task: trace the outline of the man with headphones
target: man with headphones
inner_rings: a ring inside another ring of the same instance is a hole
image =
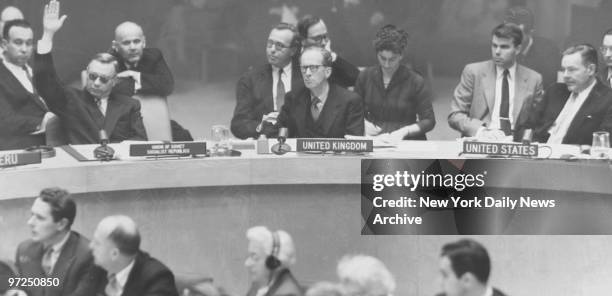
[[[274,232],[263,226],[256,226],[247,230],[246,235],[248,242],[248,256],[245,262],[245,266],[249,273],[251,280],[251,286],[246,296],[303,296],[303,290],[297,281],[290,272],[289,267],[295,263],[295,248],[291,237],[287,232],[280,230]]]

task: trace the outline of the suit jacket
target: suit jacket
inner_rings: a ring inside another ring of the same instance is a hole
[[[358,76],[359,76],[360,72],[358,68],[350,63],[339,56],[337,56],[335,61],[332,64],[332,72],[329,78],[330,83],[336,84],[346,88],[354,86]]]
[[[496,66],[492,60],[469,64],[464,68],[460,82],[455,89],[453,99],[451,103],[451,112],[448,117],[449,125],[454,129],[461,132],[462,136],[474,136],[480,127],[489,125],[491,121],[495,98]],[[516,70],[514,97],[512,115],[514,119],[514,126],[520,125],[526,119],[526,115],[533,101],[541,96],[542,92],[542,80],[541,75],[534,71],[521,65],[517,65]]]
[[[274,272],[272,277],[271,284],[268,290],[263,296],[300,296],[304,295],[304,291],[291,273],[289,269],[285,268],[280,268]],[[247,293],[247,296],[255,296],[259,288],[262,288],[255,285],[252,285]]]
[[[114,88],[112,92],[132,96],[136,93],[146,95],[156,95],[165,97],[171,94],[174,89],[174,81],[173,76],[160,50],[156,48],[145,48],[141,58],[136,66],[132,70],[141,73],[141,88],[135,92],[135,80],[131,78],[121,79]],[[119,62],[119,67],[118,71],[121,72],[128,70],[125,60],[116,52],[112,52]]]
[[[258,68],[251,69],[241,76],[237,84],[236,91],[236,104],[231,122],[231,130],[234,136],[243,139],[251,137],[256,139],[259,135],[256,129],[261,122],[263,115],[267,114],[274,111],[274,101],[272,89],[273,89],[272,67],[269,63]],[[298,91],[304,88],[302,76],[299,68],[299,64],[294,60],[292,66],[291,91]]]
[[[362,136],[364,133],[364,115],[362,99],[358,94],[347,90],[337,85],[329,83],[329,92],[325,103],[315,124],[321,128],[321,137],[328,138],[344,138],[345,135],[357,135]],[[311,99],[311,94],[309,88],[305,88],[299,91],[288,93],[285,99],[285,103],[279,115],[277,125],[280,127],[287,127],[289,131],[289,137],[299,138],[302,137],[309,137],[307,129],[307,116],[311,117],[310,113]]]
[[[493,296],[506,296],[506,294],[505,294],[499,290],[495,288],[493,288]],[[440,294],[436,294],[436,296],[446,296],[446,294],[444,293],[438,293]]]
[[[576,114],[567,131],[562,143],[567,144],[591,145],[592,141],[592,133],[596,131],[605,131],[612,132],[612,89],[611,89],[598,80],[594,86],[583,104]],[[530,125],[534,130],[534,141],[546,142],[550,136],[548,131],[555,121],[569,97],[570,93],[565,84],[557,83],[549,87],[546,91],[536,116],[533,116],[535,124]]]
[[[78,232],[71,231],[68,239],[62,249],[51,275],[47,276],[44,272],[41,263],[44,251],[42,243],[29,240],[21,243],[18,247],[16,255],[16,266],[19,277],[44,278],[50,277],[59,279],[59,286],[55,287],[25,287],[24,289],[29,296],[55,296],[74,296],[78,295],[87,296],[95,294],[96,285],[98,281],[102,279],[102,274],[95,268],[92,255],[89,246],[89,240],[77,233]]]
[[[122,296],[178,296],[173,273],[162,263],[156,259],[150,256],[145,252],[139,251],[135,259],[134,265],[129,275],[123,290]],[[99,283],[97,295],[105,295],[104,290],[107,284],[107,276]]]
[[[46,111],[45,107],[40,100],[24,88],[14,75],[8,70],[4,64],[0,60],[0,150],[21,149],[35,145],[45,145],[45,140],[44,135],[29,135],[34,132],[41,123]]]
[[[557,81],[557,72],[560,67],[561,56],[558,48],[552,40],[538,36],[533,36],[533,43],[526,55],[519,55],[519,64],[523,65],[537,72],[542,75],[543,87],[546,88]]]
[[[54,67],[52,56],[48,53],[43,55],[35,54],[35,68],[34,83],[39,93],[45,100],[52,111],[59,116],[67,130],[68,141],[72,144],[91,144],[100,142],[99,133],[101,129],[105,130],[111,142],[119,142],[125,140],[147,140],[146,133],[143,125],[139,101],[124,95],[111,93],[109,98],[105,117],[95,103],[93,96],[84,90],[66,87],[60,83]]]

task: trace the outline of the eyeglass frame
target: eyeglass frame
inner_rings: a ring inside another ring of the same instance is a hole
[[[599,48],[599,52],[602,54],[606,54],[608,52],[612,52],[612,46],[600,46]]]
[[[315,36],[309,37],[306,39],[311,39],[313,41],[317,43],[321,43],[325,40],[329,40],[329,34],[327,33],[323,34],[322,34]]]
[[[321,65],[300,65],[300,69],[301,73],[307,73],[307,72],[309,69],[311,73],[315,73],[316,72],[320,69],[324,67],[330,67],[330,66],[319,64]]]
[[[100,79],[100,82],[103,84],[107,84],[113,80],[116,76],[110,76],[112,77],[101,75],[87,71],[87,75],[88,79],[94,82],[98,79]]]
[[[286,45],[280,42],[275,41],[270,39],[268,39],[266,43],[266,47],[270,49],[273,45],[275,50],[282,50],[291,48],[291,45]]]

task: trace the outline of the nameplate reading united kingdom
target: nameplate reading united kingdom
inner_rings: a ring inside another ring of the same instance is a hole
[[[536,157],[538,154],[538,145],[515,143],[501,143],[483,142],[479,142],[463,141],[463,154],[475,154],[499,156],[518,157]]]
[[[296,149],[297,152],[325,152],[329,151],[336,152],[355,152],[353,153],[372,152],[373,150],[373,140],[358,140],[336,139],[297,139],[296,144],[297,148]]]
[[[8,153],[4,153],[0,154],[0,168],[15,166],[40,163],[42,158],[40,151],[34,152],[24,152]]]
[[[150,157],[173,156],[201,155],[206,154],[206,142],[171,142],[169,143],[143,144],[134,144],[130,145],[130,156],[143,156]]]

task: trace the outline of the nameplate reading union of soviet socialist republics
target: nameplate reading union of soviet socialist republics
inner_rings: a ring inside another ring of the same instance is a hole
[[[499,156],[520,157],[537,157],[538,153],[538,146],[532,144],[510,143],[481,142],[464,141],[463,144],[463,154],[475,154]]]
[[[327,151],[336,152],[351,152],[355,153],[372,152],[373,150],[373,140],[358,140],[336,139],[297,139],[296,144],[297,148],[296,149],[297,152],[329,152]]]
[[[25,165],[30,164],[41,163],[41,158],[42,160],[41,153],[38,151],[34,152],[22,152],[4,153],[0,154],[0,168],[15,166]]]
[[[134,144],[130,145],[130,156],[140,156],[153,157],[168,156],[179,155],[177,156],[186,155],[202,155],[206,154],[206,142],[172,142],[168,143],[142,144]]]

